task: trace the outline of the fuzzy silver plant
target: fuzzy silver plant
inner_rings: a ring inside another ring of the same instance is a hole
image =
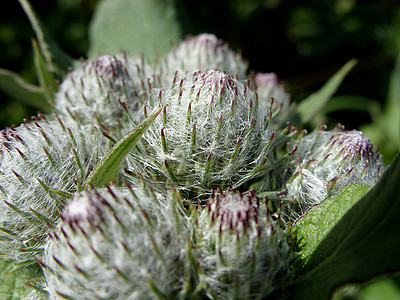
[[[21,264],[37,264],[45,273],[39,280],[38,291],[27,294],[26,299],[260,299],[277,296],[281,288],[293,279],[297,258],[287,225],[311,206],[337,193],[342,188],[351,183],[375,184],[382,170],[382,163],[377,151],[359,131],[318,131],[296,138],[297,130],[290,125],[295,118],[295,107],[290,101],[290,97],[273,73],[258,73],[250,80],[246,80],[247,63],[240,56],[213,35],[204,34],[184,40],[155,65],[150,66],[142,59],[133,58],[126,54],[106,55],[84,62],[66,76],[55,96],[56,115],[48,115],[16,127],[3,130],[0,136],[0,255]],[[116,155],[111,146],[130,132],[153,111],[161,111],[122,161],[123,167],[115,166],[116,177],[113,186],[92,186],[83,182],[102,168],[101,159]],[[274,194],[272,198],[259,198],[261,194]]]
[[[184,291],[185,281],[190,279],[186,265],[188,238],[185,220],[179,211],[179,206],[170,198],[147,191],[130,188],[109,188],[108,189],[78,193],[68,202],[61,216],[62,221],[50,235],[51,239],[47,245],[42,265],[45,272],[50,299],[127,299],[177,299]]]
[[[260,199],[255,196],[255,190],[243,194],[229,190],[224,192],[213,193],[206,206],[199,214],[196,235],[201,252],[200,267],[203,271],[199,278],[204,282],[208,296],[212,299],[263,299],[273,293],[287,280],[291,273],[291,265],[295,259],[295,254],[290,247],[290,241],[287,233],[283,227],[280,216],[275,221],[270,213],[268,199]]]
[[[97,131],[93,127],[90,135],[81,136],[81,129],[87,133],[90,129],[84,129],[75,123],[64,123],[60,117],[42,116],[41,120],[30,121],[18,127],[1,130],[0,162],[0,257],[10,258],[18,262],[30,262],[32,258],[43,250],[48,231],[57,224],[60,212],[67,198],[79,188],[79,183],[83,182],[93,167],[104,154],[105,150],[99,147]]]
[[[362,132],[354,130],[350,131],[331,131],[317,130],[303,137],[299,141],[297,147],[297,157],[292,177],[288,181],[286,187],[287,189],[286,198],[296,203],[295,215],[304,213],[308,208],[335,194],[346,186],[355,183],[361,183],[366,185],[373,186],[380,177],[383,170],[383,163],[377,149],[373,146],[368,138],[364,136]]]
[[[261,299],[276,291],[291,274],[291,266],[296,254],[290,249],[290,239],[280,220],[274,220],[269,212],[268,203],[257,198],[253,192],[242,195],[230,190],[213,194],[204,209],[185,208],[177,190],[167,195],[155,194],[151,188],[133,188],[129,186],[124,188],[116,187],[76,193],[68,203],[61,214],[62,222],[50,234],[51,238],[47,244],[43,260],[38,260],[44,270],[46,277],[44,289],[49,293],[50,299],[231,299]]]
[[[229,45],[212,34],[204,33],[193,37],[189,37],[185,40],[181,42],[165,56],[161,59],[157,67],[157,71],[162,85],[169,84],[170,80],[175,76],[183,76],[187,73],[190,73],[201,70],[214,69],[237,77],[244,80],[247,76],[248,63],[242,58],[240,54],[232,50]]]
[[[237,187],[256,177],[261,177],[265,188],[275,184],[267,174],[273,169],[278,172],[279,161],[275,154],[275,148],[283,145],[289,140],[289,136],[295,133],[290,126],[283,128],[277,128],[271,123],[274,117],[274,100],[262,101],[258,99],[249,82],[244,82],[222,72],[211,69],[206,71],[199,71],[173,79],[172,85],[162,90],[154,91],[149,103],[150,108],[158,105],[164,107],[163,116],[155,120],[144,135],[137,152],[133,152],[128,159],[128,171],[134,174],[138,172],[156,186],[158,182],[170,182],[190,191],[208,192],[213,188],[228,186]]]
[[[73,119],[84,124],[91,123],[102,128],[113,143],[120,138],[128,131],[135,127],[143,118],[143,106],[150,95],[152,87],[161,88],[170,83],[174,77],[179,76],[202,69],[214,68],[245,79],[246,77],[247,64],[238,53],[234,52],[229,46],[211,34],[202,34],[198,36],[189,38],[181,43],[152,68],[143,58],[134,58],[125,52],[115,55],[103,55],[95,59],[81,62],[63,81],[55,97],[54,109],[66,119]]]
[[[103,55],[94,60],[85,61],[78,67],[69,73],[62,83],[55,97],[55,108],[58,113],[66,118],[71,118],[85,124],[92,124],[103,127],[108,131],[115,131],[122,128],[123,132],[116,135],[120,137],[127,132],[126,128],[135,125],[130,123],[147,97],[148,81],[152,73],[150,67],[141,59],[132,58],[127,53],[122,53],[114,56],[110,55]]]

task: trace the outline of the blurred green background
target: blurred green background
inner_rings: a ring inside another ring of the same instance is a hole
[[[388,77],[393,67],[395,57],[399,48],[400,6],[396,1],[364,1],[348,0],[324,1],[245,0],[204,1],[175,0],[176,5],[184,34],[195,34],[203,32],[210,32],[229,42],[234,49],[241,51],[250,64],[251,70],[277,73],[291,91],[294,100],[300,100],[320,86],[342,65],[351,58],[358,58],[359,62],[340,88],[338,94],[352,94],[369,98],[382,102],[386,99]],[[61,48],[75,58],[85,57],[88,47],[88,26],[98,0],[62,0],[48,1],[32,0],[30,2]],[[35,75],[32,62],[31,39],[34,35],[27,18],[17,1],[9,1],[7,6],[2,8],[0,26],[0,67],[15,71],[31,82],[35,82]],[[3,127],[18,122],[32,112],[10,100],[3,93],[2,97],[2,108],[0,115],[0,126]],[[371,122],[368,113],[359,111],[343,112],[330,114],[332,124],[338,122],[345,124],[347,128],[357,128],[360,124]]]
[[[214,33],[220,38],[229,42],[234,49],[241,51],[250,64],[251,70],[277,73],[291,92],[293,100],[300,100],[319,87],[341,66],[351,58],[358,58],[359,63],[342,85],[337,94],[351,94],[373,99],[382,103],[386,98],[388,79],[399,47],[400,5],[395,1],[386,0],[374,1],[339,0],[331,1],[304,0],[298,1],[270,0],[230,0],[218,1],[206,0],[200,1],[174,0],[184,34],[207,32]],[[88,47],[88,26],[98,0],[62,0],[48,1],[32,0],[31,4],[54,38],[65,51],[75,58],[85,57]],[[31,39],[34,35],[27,18],[17,1],[9,1],[9,5],[2,8],[0,26],[0,67],[15,71],[31,82],[35,82],[35,75],[32,62]],[[35,111],[20,105],[3,94],[1,98],[3,108],[0,113],[0,124],[2,128],[14,123],[18,124],[21,120]],[[353,111],[330,112],[329,124],[342,123],[349,129],[358,128],[361,124],[372,122],[367,111]]]
[[[204,32],[214,33],[220,38],[228,42],[233,49],[240,51],[249,62],[250,69],[256,72],[275,72],[290,92],[293,100],[300,101],[319,88],[343,65],[352,58],[358,58],[358,64],[346,78],[336,94],[346,99],[346,103],[360,99],[372,107],[364,107],[358,103],[355,108],[347,104],[343,107],[327,107],[325,118],[314,122],[324,121],[331,127],[338,123],[344,124],[347,129],[361,129],[363,125],[376,122],[371,111],[381,114],[388,95],[389,79],[400,49],[400,4],[393,0],[332,0],[328,1],[308,0],[224,0],[220,1],[210,0],[195,1],[191,0],[173,0],[175,6],[182,32],[193,35]],[[89,48],[89,25],[99,0],[55,0],[51,1],[31,0],[30,2],[40,18],[60,47],[74,58],[84,58]],[[12,0],[3,5],[0,15],[0,67],[14,71],[30,83],[37,84],[33,61],[31,40],[35,35],[25,14],[18,1]],[[400,299],[399,280],[394,276],[368,285],[360,291],[353,286],[342,290],[337,299]],[[35,108],[24,105],[0,91],[0,128],[21,123],[23,119],[37,113]],[[381,140],[377,143],[387,154],[387,162],[391,162],[391,158],[398,149],[390,150],[391,140]],[[399,123],[390,125],[399,127]],[[384,290],[389,294],[382,294]]]

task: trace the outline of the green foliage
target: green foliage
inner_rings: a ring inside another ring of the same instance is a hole
[[[344,190],[334,198],[328,199],[315,207],[293,227],[299,240],[306,245],[302,257],[304,264],[294,288],[297,299],[327,299],[333,288],[348,282],[360,282],[365,281],[379,274],[400,270],[400,262],[398,255],[400,248],[400,229],[397,212],[400,208],[400,196],[398,192],[398,183],[400,179],[400,154],[380,180],[366,195],[362,197],[367,188],[363,186],[351,186]]]
[[[155,53],[159,55],[164,54],[170,49],[172,41],[177,41],[182,37],[180,28],[174,8],[171,1],[149,0],[103,0],[98,5],[90,27],[90,44],[89,57],[96,57],[101,54],[116,54],[122,49],[132,55],[139,55],[144,54],[147,59],[153,58]]]
[[[38,46],[35,40],[31,43],[33,44],[34,56],[34,61],[37,74],[40,84],[43,89],[46,96],[46,99],[49,104],[54,104],[54,94],[57,90],[55,80],[53,74],[49,70],[46,65],[43,54],[41,50]]]
[[[368,113],[371,117],[378,116],[380,112],[380,107],[379,102],[373,99],[361,96],[351,95],[339,95],[337,96],[333,96],[327,104],[322,108],[320,117],[321,124],[326,123],[328,118],[327,116],[329,113],[346,110],[351,111],[364,111]]]
[[[300,245],[303,245],[301,249],[301,258],[305,264],[309,261],[319,245],[331,232],[332,229],[351,208],[366,194],[370,187],[362,184],[353,184],[343,189],[341,192],[334,196],[325,200],[321,203],[312,207],[306,215],[298,220],[294,226],[294,233],[297,237]]]
[[[25,0],[19,0],[20,3],[29,19],[37,37],[38,42],[32,41],[34,53],[34,58],[35,68],[41,88],[26,82],[16,74],[10,71],[0,69],[0,88],[10,95],[25,104],[40,109],[44,112],[50,111],[49,106],[53,101],[53,93],[57,90],[55,78],[61,78],[61,72],[67,70],[72,64],[72,59],[60,49],[50,36],[46,29],[37,17],[29,2]]]
[[[137,142],[151,124],[160,113],[163,108],[163,106],[157,110],[151,115],[142,123],[134,130],[130,132],[116,144],[113,147],[101,161],[100,161],[89,175],[85,181],[84,186],[88,186],[101,187],[107,184],[109,181],[114,179],[118,172],[121,164],[124,159],[131,149],[135,146]]]
[[[30,269],[22,267],[15,269],[14,263],[10,260],[0,259],[0,299],[10,299],[14,300],[21,299],[26,295],[27,291],[26,287],[27,279],[37,276],[37,269]]]
[[[335,75],[331,77],[323,87],[318,91],[312,94],[301,102],[298,107],[298,113],[300,114],[301,120],[304,123],[311,121],[326,104],[330,99],[336,91],[346,76],[355,65],[358,62],[354,59],[346,63]],[[315,121],[313,125],[318,125]]]
[[[362,290],[359,296],[360,300],[377,300],[381,299],[394,300],[400,300],[400,289],[398,283],[394,280],[390,278],[385,278],[381,280],[373,283]]]
[[[3,69],[0,69],[0,88],[23,103],[27,105],[33,106],[39,108],[45,112],[49,111],[48,110],[48,105],[46,96],[43,88],[30,84],[26,82],[17,74],[11,71]]]
[[[20,3],[29,19],[32,26],[34,30],[41,50],[47,67],[50,72],[56,72],[56,73],[67,70],[72,64],[72,59],[68,55],[63,52],[52,38],[45,27],[37,17],[29,2],[26,0],[19,0]]]

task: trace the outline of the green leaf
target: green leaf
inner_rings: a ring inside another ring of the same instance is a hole
[[[125,137],[112,147],[105,157],[98,163],[94,169],[89,175],[85,181],[84,187],[91,185],[95,187],[99,187],[103,186],[116,177],[120,165],[125,157],[134,146],[143,134],[156,118],[160,113],[163,107],[161,107],[151,115],[143,122],[133,131],[129,132]]]
[[[305,99],[301,101],[298,107],[298,112],[303,123],[308,123],[324,106],[336,91],[345,77],[355,65],[358,61],[355,59],[353,59],[348,62],[335,74],[330,78],[322,88]]]
[[[334,288],[349,282],[362,282],[383,273],[400,271],[400,220],[399,216],[400,202],[399,184],[400,180],[400,153],[395,160],[375,186],[363,197],[355,203],[354,199],[359,198],[365,191],[366,187],[358,186],[350,186],[335,197],[327,200],[311,209],[308,213],[295,224],[294,229],[298,238],[304,245],[304,252],[301,259],[304,263],[297,273],[297,279],[290,289],[296,295],[296,299],[328,299]],[[334,201],[339,203],[333,205]]]
[[[27,16],[29,20],[36,35],[39,45],[44,57],[48,69],[51,72],[57,73],[61,71],[66,70],[73,65],[73,59],[60,49],[47,30],[43,25],[32,8],[28,0],[19,0],[19,1]]]
[[[379,103],[375,100],[367,98],[362,96],[350,95],[343,95],[337,96],[332,97],[330,101],[323,107],[322,111],[324,114],[344,110],[353,110],[364,111],[369,113],[372,119],[374,119],[379,116],[380,111],[380,107]]]
[[[326,236],[328,236],[332,229],[353,206],[359,200],[365,195],[370,188],[370,186],[359,184],[355,184],[345,187],[341,192],[334,196],[325,200],[318,205],[314,206],[304,217],[298,220],[294,227],[294,232],[304,245],[302,249],[301,257],[304,263],[307,263],[319,245],[323,241]]]
[[[177,15],[172,1],[150,0],[103,0],[98,3],[94,16],[89,29],[90,44],[89,57],[96,57],[101,54],[115,54],[123,50],[133,55],[138,55],[143,54],[148,59],[153,59],[155,54],[163,54],[169,51],[171,47],[171,42],[181,39],[182,35],[180,27],[177,19]]]
[[[46,63],[45,63],[43,54],[36,41],[32,39],[32,43],[34,55],[34,61],[35,67],[39,82],[45,93],[47,99],[49,103],[54,103],[54,94],[57,90],[57,86],[53,75],[47,67]]]
[[[27,281],[26,278],[31,278],[37,276],[37,271],[25,267],[23,268],[19,268],[15,271],[13,271],[14,265],[11,260],[0,259],[0,299],[22,299],[28,290],[25,285]]]
[[[43,88],[30,84],[24,81],[18,74],[8,70],[0,69],[0,87],[2,90],[22,103],[29,106],[38,108],[44,112],[50,112],[50,107],[48,102],[47,102],[45,93]]]
[[[376,300],[380,299],[395,300],[400,300],[400,286],[395,281],[390,278],[386,278],[384,279],[373,283],[361,290],[359,294],[359,300]]]

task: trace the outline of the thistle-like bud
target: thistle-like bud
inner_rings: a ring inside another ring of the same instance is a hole
[[[290,102],[290,95],[286,92],[283,84],[279,82],[278,77],[275,73],[257,73],[253,79],[253,83],[256,91],[258,95],[259,101],[266,101],[269,103],[272,98],[275,102],[271,112],[274,114],[280,114],[272,122],[277,126],[281,126],[285,124],[289,121],[293,119],[294,113],[294,106]]]
[[[200,280],[204,282],[209,298],[224,299],[263,299],[281,287],[290,275],[290,265],[295,257],[289,245],[288,233],[282,227],[282,222],[279,217],[275,221],[270,214],[267,200],[256,198],[253,191],[243,194],[228,191],[215,194],[207,201],[206,208],[200,213],[196,233],[198,242],[197,246],[201,252],[200,267],[203,271]]]
[[[33,256],[41,253],[49,230],[58,222],[59,213],[70,192],[77,191],[79,183],[84,181],[87,175],[98,161],[104,155],[105,149],[98,148],[98,141],[96,132],[83,138],[80,131],[80,127],[67,128],[61,119],[50,116],[37,121],[31,121],[15,128],[9,128],[1,131],[0,142],[0,256],[4,258],[11,258],[18,262],[29,262]]]
[[[373,186],[380,177],[383,168],[383,164],[380,156],[377,150],[361,132],[356,130],[343,132],[339,131],[334,132],[317,130],[306,136],[300,139],[297,148],[298,159],[295,162],[295,167],[292,178],[288,180],[286,197],[290,200],[295,201],[295,205],[297,214],[301,214],[311,206],[320,202],[328,197],[332,196],[346,186],[354,183],[358,183]]]
[[[104,126],[111,130],[119,127],[122,121],[130,125],[129,118],[135,118],[135,113],[140,107],[147,97],[147,79],[150,74],[150,67],[146,65],[144,61],[139,59],[134,59],[125,54],[119,54],[115,56],[107,55],[101,56],[92,61],[84,61],[81,66],[73,70],[66,78],[61,85],[55,97],[55,108],[62,116],[80,120],[81,124],[94,124]]]
[[[172,79],[175,73],[180,76],[200,70],[204,70],[212,68],[231,75],[236,76],[241,79],[245,79],[248,65],[241,56],[241,55],[235,52],[224,42],[212,34],[205,34],[205,33],[193,37],[189,37],[180,43],[161,60],[159,70],[162,83],[169,83],[170,79]]]
[[[158,195],[146,196],[143,191],[130,188],[113,188],[78,193],[68,202],[62,214],[62,221],[54,232],[50,234],[51,238],[45,251],[44,260],[40,262],[44,269],[50,294],[52,299],[64,298],[71,299],[177,299],[184,283],[185,257],[187,242],[184,224],[172,201]]]
[[[173,85],[165,90],[161,90],[151,98],[150,106],[160,105],[164,106],[163,116],[158,117],[144,135],[143,142],[129,159],[128,167],[133,173],[138,172],[145,176],[149,175],[149,180],[163,182],[168,181],[189,190],[203,192],[221,186],[238,186],[257,176],[265,177],[276,161],[275,154],[276,147],[285,144],[288,138],[288,130],[274,132],[271,123],[273,116],[271,111],[274,107],[274,101],[259,101],[251,87],[235,78],[219,71],[208,70],[203,72],[198,72],[174,79]],[[270,178],[265,178],[264,183],[267,187],[270,183]]]

